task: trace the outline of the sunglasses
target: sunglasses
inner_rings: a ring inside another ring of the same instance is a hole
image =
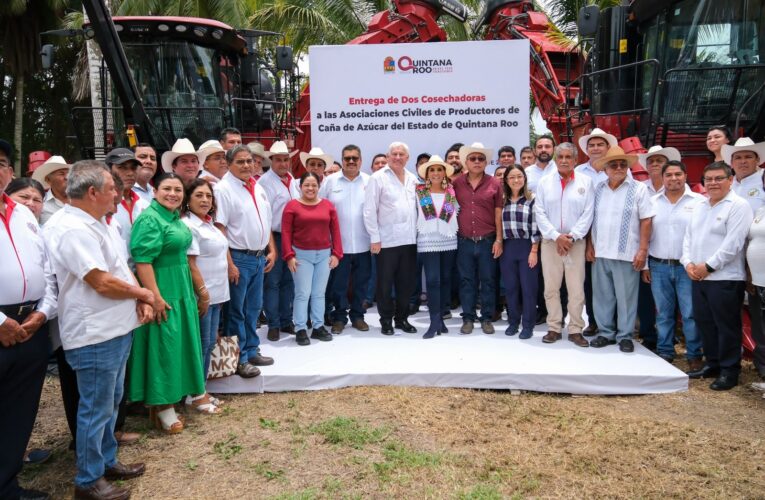
[[[345,156],[341,159],[344,159],[342,160],[349,163],[352,162],[357,162],[361,159],[360,158],[359,156]]]

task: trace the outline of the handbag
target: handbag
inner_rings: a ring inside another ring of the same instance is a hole
[[[237,337],[219,336],[211,354],[210,368],[208,374],[208,379],[215,379],[227,377],[236,373],[240,351]]]

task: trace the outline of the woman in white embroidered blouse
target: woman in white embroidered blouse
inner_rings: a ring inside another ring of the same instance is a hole
[[[417,185],[415,189],[418,207],[417,234],[417,249],[424,264],[430,320],[430,325],[423,338],[428,339],[448,331],[443,321],[443,315],[449,308],[451,289],[451,274],[455,264],[457,245],[457,215],[459,208],[454,191],[449,179],[453,174],[453,167],[445,162],[437,155],[433,155],[429,161],[419,166],[418,171],[420,178],[425,179],[425,183]]]

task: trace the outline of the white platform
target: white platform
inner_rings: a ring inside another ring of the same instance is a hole
[[[419,333],[384,337],[380,332],[378,315],[372,310],[364,317],[370,325],[370,332],[359,332],[348,325],[341,335],[335,335],[331,343],[311,339],[311,346],[297,346],[294,336],[282,334],[280,342],[270,342],[265,339],[265,327],[261,328],[262,354],[275,357],[275,365],[261,367],[262,376],[246,379],[235,376],[208,382],[208,391],[215,393],[281,392],[288,391],[332,389],[351,386],[376,385],[511,389],[553,393],[588,394],[642,394],[687,391],[688,379],[684,373],[635,342],[635,353],[621,353],[616,345],[598,349],[578,347],[567,341],[565,331],[563,340],[551,345],[542,343],[541,339],[546,331],[545,325],[538,326],[532,339],[525,340],[504,335],[507,321],[495,322],[496,333],[492,335],[483,334],[478,323],[472,335],[458,335],[461,320],[458,315],[446,322],[450,332],[430,340],[421,339],[429,322],[427,312],[421,312],[409,319]]]

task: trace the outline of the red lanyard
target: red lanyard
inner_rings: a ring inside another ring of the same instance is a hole
[[[124,207],[128,214],[131,227],[133,223],[133,210],[139,198],[137,194],[131,191],[130,195],[132,203],[131,207],[129,209],[123,197],[120,203]]]

